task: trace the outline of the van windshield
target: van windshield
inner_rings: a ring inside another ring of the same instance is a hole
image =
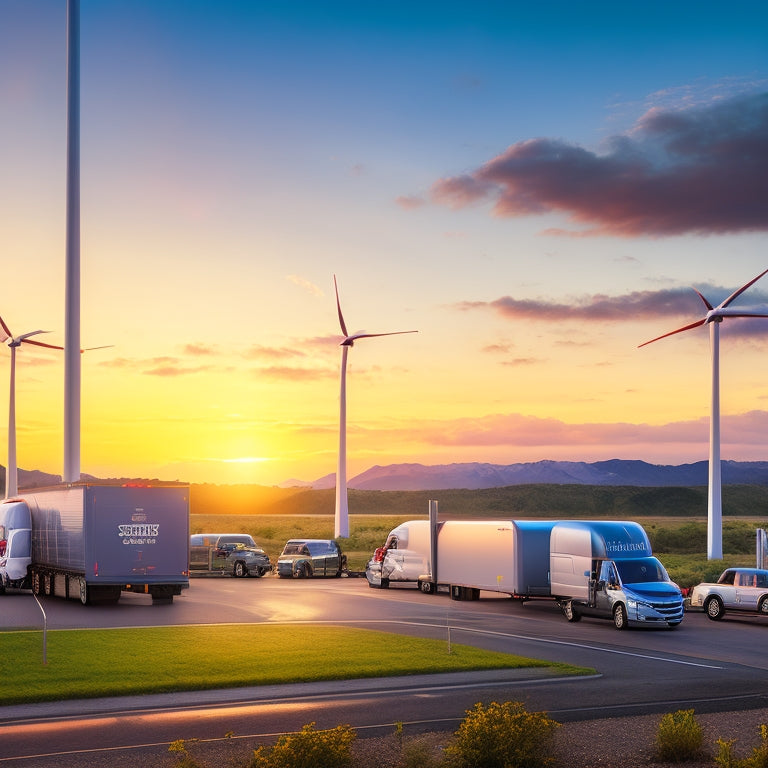
[[[658,560],[654,557],[643,558],[614,561],[617,567],[622,583],[627,584],[668,581],[668,577],[664,568]]]

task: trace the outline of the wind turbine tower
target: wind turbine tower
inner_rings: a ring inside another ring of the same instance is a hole
[[[363,338],[414,333],[418,331],[407,331],[380,333],[368,333],[362,330],[350,335],[347,330],[340,304],[336,277],[334,274],[334,284],[338,314],[341,330],[344,338],[340,345],[342,350],[340,377],[340,422],[338,464],[336,478],[335,525],[334,538],[345,538],[349,536],[348,502],[346,460],[346,375],[348,352],[356,340]]]
[[[61,347],[33,340],[28,337],[48,332],[40,330],[28,332],[14,337],[5,322],[0,317],[0,326],[2,330],[2,337],[0,342],[7,343],[11,350],[11,357],[9,399],[8,446],[6,474],[6,499],[15,497],[18,492],[18,481],[16,442],[15,389],[16,350],[23,343],[33,344],[37,346],[61,350]]]
[[[701,299],[707,310],[703,318],[639,345],[642,347],[669,336],[709,324],[712,367],[711,385],[710,440],[708,484],[708,531],[707,542],[708,560],[722,559],[722,496],[720,442],[719,346],[719,327],[725,318],[742,317],[768,317],[768,312],[748,309],[732,309],[729,305],[739,296],[768,272],[765,270],[733,293],[715,308],[697,289],[693,289]]]
[[[67,153],[66,176],[66,220],[65,321],[64,466],[63,479],[65,483],[79,482],[80,477],[81,360],[80,355],[80,4],[79,0],[67,0]]]

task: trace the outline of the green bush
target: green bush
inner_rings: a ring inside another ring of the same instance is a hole
[[[657,751],[660,760],[670,762],[683,762],[695,759],[700,756],[703,737],[703,733],[701,727],[694,717],[694,710],[678,710],[677,712],[665,714],[662,718],[658,728],[656,737]]]
[[[349,725],[341,725],[332,729],[319,731],[315,730],[313,722],[302,727],[300,732],[281,736],[272,747],[259,746],[254,752],[250,768],[345,768],[352,763],[351,746],[356,737],[356,732]]]
[[[176,756],[175,768],[205,768],[204,764],[200,762],[196,759],[188,752],[187,745],[198,741],[196,739],[185,740],[181,739],[170,743],[168,751]]]
[[[761,742],[759,746],[754,748],[751,755],[742,759],[735,758],[732,752],[732,747],[736,740],[730,740],[726,741],[722,739],[717,740],[719,750],[715,760],[716,764],[722,768],[768,768],[768,726],[762,724],[760,728]]]
[[[454,741],[444,750],[449,764],[454,768],[540,768],[551,763],[554,731],[560,725],[542,713],[528,713],[520,702],[491,703],[486,707],[481,703],[477,703],[472,710],[467,710],[467,715],[454,735]]]

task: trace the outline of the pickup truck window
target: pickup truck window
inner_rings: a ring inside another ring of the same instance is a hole
[[[731,570],[725,570],[718,580],[718,584],[729,584],[733,585],[735,578],[735,572]]]

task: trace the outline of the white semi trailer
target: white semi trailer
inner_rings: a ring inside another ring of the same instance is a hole
[[[556,601],[569,621],[578,621],[583,615],[612,619],[618,630],[633,625],[676,627],[683,619],[683,600],[680,590],[669,578],[663,566],[652,554],[647,536],[641,526],[633,522],[601,521],[454,521],[418,520],[404,523],[391,531],[384,546],[376,550],[366,569],[369,586],[385,588],[396,582],[415,583],[425,594],[447,588],[454,600],[479,599],[481,590],[508,594],[517,599],[548,598]]]
[[[174,486],[141,487],[74,484],[25,492],[0,504],[0,594],[8,588],[32,589],[36,594],[78,599],[84,604],[116,602],[123,591],[148,593],[155,603],[168,603],[189,584],[189,488]]]

